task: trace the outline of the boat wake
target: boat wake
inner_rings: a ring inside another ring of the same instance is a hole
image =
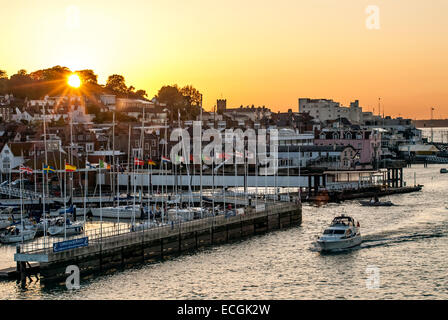
[[[394,236],[383,238],[384,237],[379,237],[373,234],[367,235],[363,238],[363,241],[360,248],[371,248],[381,246],[386,246],[401,243],[403,242],[418,241],[426,239],[445,237],[448,236],[448,231],[438,231],[436,232],[416,233],[405,235]]]

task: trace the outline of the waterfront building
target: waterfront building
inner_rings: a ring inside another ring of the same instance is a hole
[[[358,151],[360,164],[370,164],[381,159],[381,133],[377,130],[373,129],[369,130],[365,130],[350,128],[324,128],[321,132],[317,133],[315,137],[314,144],[324,146],[351,146]]]

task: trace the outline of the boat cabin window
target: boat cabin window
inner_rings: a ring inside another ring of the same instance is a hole
[[[333,234],[333,230],[329,229],[328,229],[324,231],[324,234],[328,235]]]
[[[344,234],[345,232],[345,230],[334,230],[334,234]]]

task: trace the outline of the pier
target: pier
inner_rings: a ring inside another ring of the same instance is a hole
[[[78,267],[82,278],[98,272],[109,272],[134,266],[136,264],[168,259],[177,255],[214,245],[223,244],[272,231],[301,225],[302,219],[302,208],[300,203],[282,203],[270,203],[254,208],[246,208],[244,214],[227,217],[223,215],[204,218],[186,222],[177,223],[135,232],[130,231],[127,224],[102,229],[88,230],[82,235],[74,238],[87,242],[85,246],[63,250],[55,250],[58,245],[54,239],[44,239],[40,242],[26,243],[19,246],[14,258],[18,265],[17,270],[20,274],[23,282],[26,263],[39,262],[39,268],[41,283],[52,283],[64,281],[67,277],[66,270],[67,266],[74,265]]]

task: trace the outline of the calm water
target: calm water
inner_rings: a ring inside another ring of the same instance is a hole
[[[252,238],[247,241],[220,246],[162,263],[151,264],[82,282],[79,290],[72,292],[62,289],[42,289],[38,283],[33,283],[23,290],[14,282],[0,282],[0,298],[5,299],[448,299],[448,200],[446,196],[448,188],[448,175],[439,174],[441,166],[433,165],[425,169],[419,165],[405,171],[408,184],[413,184],[414,171],[417,175],[417,183],[425,185],[423,192],[387,197],[399,206],[388,208],[375,208],[361,207],[356,200],[339,204],[330,204],[323,207],[303,206],[303,226]],[[321,254],[315,251],[312,244],[316,237],[337,213],[350,214],[360,221],[364,240],[361,248],[335,254]],[[380,287],[376,289],[366,289],[367,266],[378,266],[380,273]]]

